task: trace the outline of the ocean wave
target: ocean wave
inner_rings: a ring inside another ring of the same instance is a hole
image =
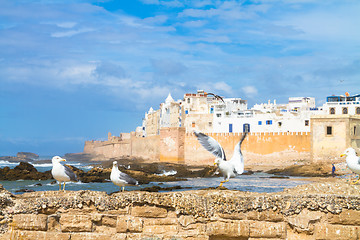
[[[163,169],[163,173],[159,174],[156,175],[163,176],[172,176],[177,174],[177,171],[176,170],[164,171]]]
[[[17,165],[20,163],[18,162],[11,162],[4,160],[0,160],[0,167],[3,167],[4,165],[4,167],[12,165]]]
[[[31,164],[35,167],[52,167],[52,163],[39,163],[37,164]]]

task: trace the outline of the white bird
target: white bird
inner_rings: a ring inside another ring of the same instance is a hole
[[[58,156],[54,156],[52,159],[52,165],[53,165],[51,173],[55,180],[57,180],[59,183],[59,192],[61,189],[61,185],[62,181],[64,183],[63,188],[64,192],[65,190],[65,183],[71,181],[78,181],[76,174],[68,167],[61,164],[60,162],[62,161],[66,161],[66,159],[64,159]]]
[[[357,174],[360,174],[360,159],[356,154],[356,153],[355,149],[351,148],[347,148],[344,153],[339,156],[342,157],[346,156],[346,161],[347,165],[351,171]],[[352,184],[356,184],[360,179],[358,175],[358,179]]]
[[[125,173],[121,172],[118,168],[118,164],[116,160],[115,162],[114,160],[112,170],[110,176],[110,178],[113,183],[114,184],[120,187],[123,192],[124,190],[124,186],[129,185],[138,185],[138,181],[131,177]]]
[[[217,157],[215,160],[214,165],[217,165],[218,169],[225,179],[219,184],[220,188],[224,183],[229,181],[229,179],[241,174],[244,172],[244,161],[243,156],[241,152],[241,145],[247,134],[247,132],[245,132],[240,140],[234,149],[234,153],[232,157],[228,162],[226,159],[225,152],[219,143],[213,138],[202,133],[198,131],[194,131],[195,135],[203,147]]]

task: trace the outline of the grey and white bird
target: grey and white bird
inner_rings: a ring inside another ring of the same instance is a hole
[[[347,148],[344,153],[339,156],[342,157],[346,156],[346,161],[347,165],[351,171],[357,174],[360,174],[360,159],[356,154],[356,153],[355,149],[351,148]],[[360,181],[360,179],[359,175],[357,180],[352,183],[355,184]]]
[[[244,172],[244,161],[243,156],[241,150],[241,145],[247,134],[248,133],[244,133],[242,137],[234,149],[234,153],[231,159],[228,162],[226,159],[225,153],[221,145],[213,138],[202,133],[198,131],[194,131],[195,135],[202,146],[216,157],[214,164],[218,166],[218,170],[225,179],[219,184],[220,188],[224,183],[229,181],[229,179],[241,174]]]
[[[138,181],[131,177],[125,173],[121,172],[118,168],[118,164],[116,160],[115,162],[114,160],[112,170],[110,176],[110,178],[113,183],[121,188],[121,191],[124,191],[124,187],[128,185],[138,185]]]
[[[63,191],[65,191],[65,183],[71,181],[78,181],[76,174],[68,167],[61,164],[60,162],[65,161],[67,160],[55,155],[52,159],[52,169],[51,171],[53,178],[59,182],[59,192],[61,189],[61,184],[63,181]]]

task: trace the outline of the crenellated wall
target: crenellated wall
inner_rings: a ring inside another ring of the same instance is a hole
[[[103,192],[85,191],[25,193],[12,198],[11,202],[1,208],[1,225],[0,239],[25,240],[43,239],[102,240],[110,239],[117,240],[145,239],[152,240],[221,240],[289,239],[293,240],[300,239],[304,240],[321,239],[326,240],[359,239],[360,233],[360,197],[356,194],[348,194],[352,191],[360,191],[355,187],[346,194],[341,189],[343,185],[333,191],[340,194],[317,192],[308,193],[309,189],[323,191],[324,183],[295,192],[286,192],[269,194],[263,193],[254,193],[222,190],[177,192],[167,193],[127,192],[108,195]],[[327,188],[331,188],[330,183]]]

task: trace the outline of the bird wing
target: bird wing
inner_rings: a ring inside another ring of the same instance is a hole
[[[138,184],[138,181],[131,177],[127,174],[120,171],[119,178],[121,180],[125,181],[127,184],[136,185]]]
[[[242,174],[244,170],[244,165],[243,156],[241,150],[241,145],[247,135],[247,132],[245,132],[240,140],[236,145],[234,149],[234,153],[233,156],[229,162],[231,162],[232,163],[235,170],[237,174]]]
[[[68,167],[65,165],[63,165],[65,170],[66,175],[67,175],[69,176],[71,181],[78,181],[76,174]]]
[[[226,160],[225,152],[224,151],[220,144],[213,138],[202,133],[197,131],[194,131],[195,135],[202,146],[211,153],[217,157],[222,159],[225,160]]]

